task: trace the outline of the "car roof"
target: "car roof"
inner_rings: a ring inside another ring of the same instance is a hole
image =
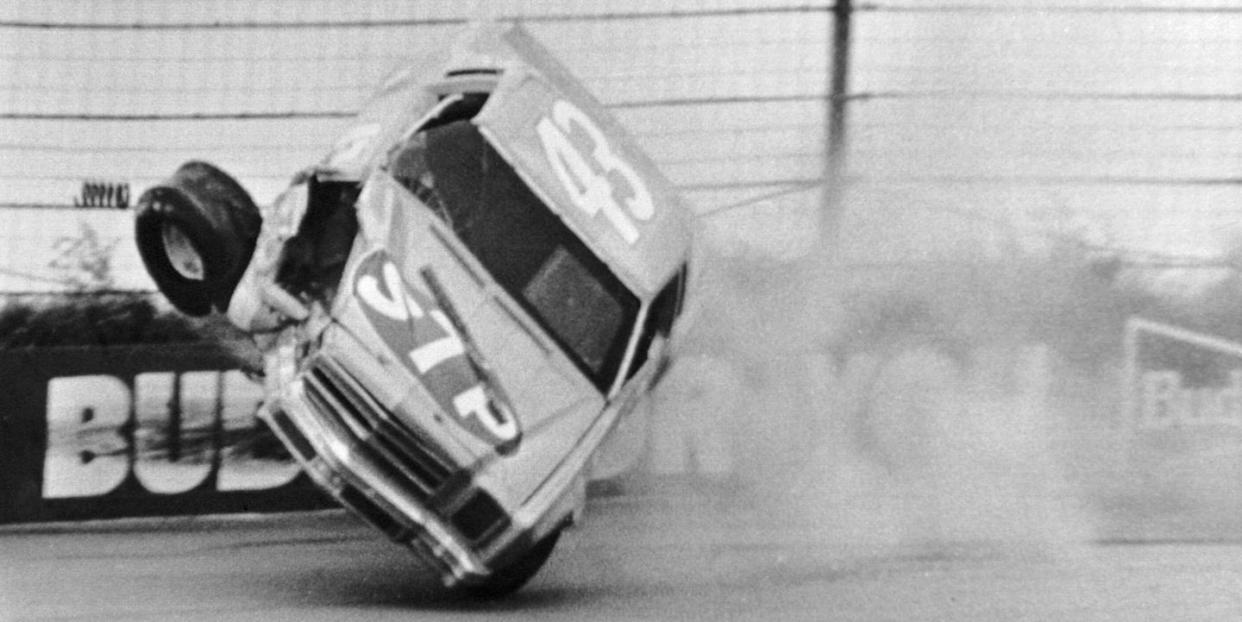
[[[613,116],[540,44],[519,25],[484,23],[471,26],[448,48],[433,50],[428,58],[391,77],[360,113],[354,129],[344,137],[363,146],[339,143],[326,161],[337,177],[362,179],[383,161],[387,153],[442,96],[454,92],[489,91],[489,100],[473,121],[488,140],[550,209],[606,261],[623,281],[641,297],[649,299],[681,268],[690,253],[691,219],[676,189]]]

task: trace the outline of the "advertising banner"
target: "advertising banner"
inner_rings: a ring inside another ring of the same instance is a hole
[[[217,347],[188,345],[89,348],[56,348],[0,352],[0,374],[9,388],[9,397],[0,407],[0,522],[91,519],[123,516],[288,510],[329,505],[256,415],[263,388],[235,367],[235,363]]]
[[[1242,500],[1242,344],[1167,324],[1134,318],[1127,323],[1126,342],[1127,414],[1131,465],[1153,492],[1201,501],[1234,504]]]

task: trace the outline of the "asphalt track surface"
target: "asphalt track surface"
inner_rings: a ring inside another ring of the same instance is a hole
[[[593,500],[585,524],[569,532],[543,572],[517,596],[500,602],[468,602],[442,596],[413,557],[342,512],[132,520],[0,528],[0,620],[714,620],[1119,620],[1242,620],[1242,544],[1233,541],[1099,542],[1056,553],[977,547],[896,550],[874,555],[847,555],[818,541],[823,524],[775,524],[758,508],[725,508],[705,496],[663,495]]]

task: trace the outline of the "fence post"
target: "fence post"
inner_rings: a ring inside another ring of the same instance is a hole
[[[830,8],[832,15],[832,27],[829,63],[830,67],[827,104],[825,164],[824,175],[823,209],[820,221],[820,242],[825,245],[835,245],[842,208],[843,181],[846,161],[846,110],[848,102],[851,24],[853,11],[853,0],[837,0]]]

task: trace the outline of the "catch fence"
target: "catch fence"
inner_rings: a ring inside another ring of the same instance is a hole
[[[1225,247],[1239,201],[1242,88],[1242,11],[1224,2],[1094,0],[1080,3],[922,0],[799,2],[768,0],[679,0],[675,2],[355,2],[277,0],[183,4],[148,0],[82,0],[69,4],[15,3],[0,9],[0,186],[0,205],[117,204],[167,176],[185,159],[207,159],[236,174],[260,202],[270,201],[297,169],[318,159],[381,78],[475,19],[518,19],[543,42],[628,126],[701,214],[714,213],[730,227],[757,231],[771,213],[794,223],[831,225],[821,235],[802,236],[801,248],[826,240],[854,262],[903,261],[941,255],[964,244],[993,255],[1066,238],[1129,252],[1206,253]],[[36,280],[56,277],[31,259],[64,233],[29,234],[5,227],[0,265],[32,278],[5,280],[5,289],[41,289]]]

